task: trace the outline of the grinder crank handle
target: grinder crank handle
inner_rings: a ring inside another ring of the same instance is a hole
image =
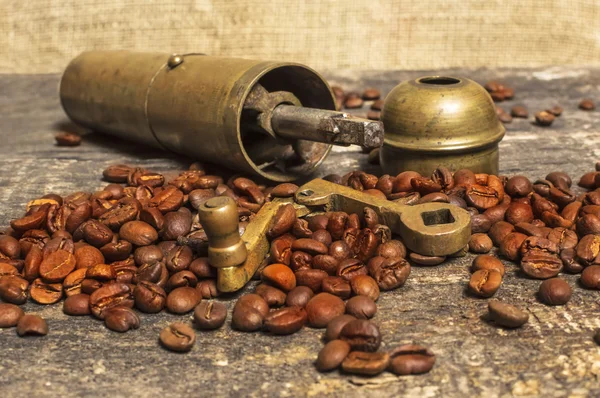
[[[380,199],[345,186],[333,183],[320,179],[315,179],[300,187],[296,192],[295,199],[297,203],[311,208],[317,206],[322,207],[324,211],[343,211],[347,213],[361,213],[365,207],[371,207],[377,214],[381,223],[387,225],[394,233],[399,234],[408,248],[417,253],[430,256],[443,256],[453,254],[464,248],[468,243],[471,231],[469,213],[460,207],[444,203],[428,203],[411,206],[398,204],[392,201]]]

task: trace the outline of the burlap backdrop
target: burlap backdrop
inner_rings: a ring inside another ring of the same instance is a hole
[[[600,0],[350,0],[289,0],[285,1],[251,0],[228,1],[205,0],[0,0],[0,73],[41,73],[62,71],[68,61],[82,51],[94,49],[119,49],[191,52],[303,62],[317,69],[349,68],[354,69],[423,69],[459,66],[477,67],[518,66],[536,66],[558,64],[600,65]]]

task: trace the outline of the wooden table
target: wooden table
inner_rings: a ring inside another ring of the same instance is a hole
[[[182,355],[165,351],[157,345],[158,332],[173,320],[189,320],[189,316],[141,314],[141,329],[123,334],[113,333],[92,317],[76,318],[63,315],[61,305],[41,306],[27,302],[25,310],[46,317],[51,332],[44,338],[18,338],[14,329],[0,330],[0,391],[6,396],[146,396],[192,394],[196,396],[412,396],[421,397],[596,396],[600,396],[600,349],[590,338],[599,326],[600,292],[580,289],[575,275],[563,276],[574,288],[572,300],[564,307],[546,307],[534,297],[540,282],[518,276],[514,264],[507,262],[507,276],[495,298],[518,305],[530,313],[530,323],[518,330],[499,329],[479,319],[486,311],[487,301],[465,296],[472,254],[436,267],[415,267],[405,287],[381,295],[377,317],[383,336],[383,349],[410,342],[430,346],[437,356],[436,367],[426,376],[396,377],[388,373],[372,378],[354,377],[337,373],[321,374],[312,365],[322,344],[322,331],[307,328],[292,336],[274,337],[260,333],[246,334],[232,331],[228,324],[219,331],[198,334],[197,345],[191,353]],[[80,148],[55,147],[53,133],[69,126],[57,98],[58,75],[28,76],[0,75],[0,138],[0,227],[22,214],[26,201],[53,192],[64,194],[77,190],[92,191],[102,188],[101,171],[111,163],[129,163],[165,173],[188,167],[189,161],[178,159],[156,150],[99,135],[86,135]],[[570,67],[539,70],[448,70],[443,74],[469,77],[481,83],[496,78],[516,88],[516,99],[501,104],[507,111],[513,104],[525,104],[532,113],[558,103],[566,109],[550,128],[535,127],[530,120],[517,119],[507,126],[507,134],[501,145],[501,172],[506,175],[523,174],[535,180],[554,170],[568,171],[575,181],[600,158],[600,111],[584,112],[576,108],[581,97],[593,97],[600,103],[600,70]],[[401,80],[435,73],[430,71],[398,72],[345,72],[325,73],[332,83],[359,90],[371,85],[386,93]],[[366,164],[366,156],[353,148],[335,149],[318,174],[342,173],[361,167],[377,173],[377,167]],[[225,297],[230,309],[235,298]]]

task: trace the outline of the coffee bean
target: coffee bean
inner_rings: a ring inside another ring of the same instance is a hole
[[[136,246],[144,246],[149,245],[155,242],[158,238],[158,233],[153,227],[146,223],[141,221],[128,221],[120,228],[119,233],[120,237],[125,240]]]
[[[220,294],[217,288],[216,284],[216,280],[212,279],[201,280],[196,286],[196,290],[200,293],[202,299],[211,299],[219,296]]]
[[[344,102],[344,107],[347,109],[355,109],[360,108],[363,106],[364,100],[359,97],[348,97]]]
[[[304,308],[297,307],[287,307],[270,312],[265,318],[264,323],[264,327],[267,331],[277,335],[287,335],[295,333],[301,329],[305,324],[307,320],[307,314]]]
[[[333,257],[338,261],[346,259],[350,257],[351,253],[349,245],[343,240],[339,240],[334,242],[329,246],[329,250],[328,254]]]
[[[528,111],[526,107],[517,105],[518,106],[513,106],[511,109],[511,114],[513,117],[522,118],[527,118],[528,116]]]
[[[436,359],[434,353],[429,349],[421,345],[406,345],[400,346],[390,351],[390,363],[388,369],[391,372],[397,375],[402,375],[421,374],[429,372],[434,366]]]
[[[366,228],[360,231],[357,237],[357,241],[354,247],[354,251],[358,260],[363,261],[367,261],[374,256],[376,251],[379,244],[378,240],[374,233],[370,229]]]
[[[469,250],[474,253],[487,253],[493,248],[493,244],[491,239],[489,238],[487,234],[478,233],[471,235],[468,245],[469,245]]]
[[[338,316],[334,318],[328,323],[325,334],[325,341],[331,341],[339,338],[341,331],[345,325],[351,321],[358,319],[351,315],[347,314],[343,314]]]
[[[341,330],[339,338],[349,343],[353,350],[360,351],[374,352],[377,351],[381,343],[381,335],[378,327],[371,321],[359,319],[348,322]]]
[[[365,296],[369,298],[373,301],[377,301],[380,294],[380,290],[378,285],[376,281],[371,276],[365,275],[357,275],[350,280],[352,290],[355,295],[361,295]]]
[[[129,285],[121,283],[110,283],[95,290],[90,296],[90,307],[93,315],[100,319],[104,319],[104,312],[111,308],[122,306],[132,308],[134,303],[132,289]]]
[[[479,255],[473,260],[471,268],[471,272],[475,272],[481,270],[493,270],[499,272],[503,278],[505,272],[505,268],[501,261],[497,258],[490,255]]]
[[[390,240],[380,245],[377,250],[377,255],[386,258],[406,258],[406,248],[402,242],[397,240]]]
[[[565,271],[571,273],[581,273],[584,268],[582,264],[576,260],[575,255],[575,249],[565,249],[560,252],[560,256]]]
[[[288,293],[285,301],[285,305],[290,306],[294,306],[304,308],[308,302],[315,295],[312,289],[306,286],[297,286]]]
[[[119,164],[115,165],[112,165],[103,171],[103,176],[106,181],[117,183],[124,183],[127,181],[127,177],[131,171],[132,167],[126,165]]]
[[[21,253],[21,249],[18,240],[11,236],[5,235],[0,235],[0,259],[2,256],[6,257],[10,259],[18,259]]]
[[[195,288],[189,287],[179,287],[169,293],[166,300],[166,307],[168,311],[177,314],[184,314],[190,312],[198,305],[201,300],[201,297],[199,293]]]
[[[315,232],[322,229],[326,229],[328,225],[329,220],[329,216],[324,214],[319,214],[312,216],[308,217],[309,227],[313,232]]]
[[[131,309],[127,307],[116,307],[108,310],[105,313],[104,321],[107,328],[113,331],[124,333],[132,329],[138,329],[140,324],[140,319],[138,315]]]
[[[547,238],[558,246],[559,250],[571,249],[575,248],[578,242],[577,234],[573,231],[563,228],[555,228],[550,231]]]
[[[299,218],[296,218],[296,219],[292,228],[292,232],[295,237],[298,238],[311,238],[313,234],[313,232],[309,229],[307,220]]]
[[[355,317],[359,319],[370,319],[376,314],[377,310],[377,306],[374,301],[370,298],[366,296],[361,295],[357,295],[349,299],[346,303],[346,313]]]
[[[345,307],[344,303],[340,298],[329,293],[320,293],[316,295],[307,303],[306,308],[308,322],[309,326],[316,328],[325,328],[329,322],[338,315],[342,315],[345,311]]]
[[[346,223],[348,218],[348,214],[343,212],[330,212],[329,215],[328,222],[326,226],[327,231],[331,234],[333,240],[337,240],[341,239],[343,233],[346,228]],[[315,253],[318,254],[326,254],[324,253]],[[310,228],[314,231],[316,229]]]
[[[262,280],[284,291],[284,292],[288,292],[293,289],[296,285],[296,278],[292,270],[284,264],[271,264],[263,269],[261,276]]]
[[[493,225],[490,229],[488,233],[494,245],[499,246],[504,238],[510,233],[514,231],[515,227],[511,224],[504,221],[499,221]]]
[[[16,305],[8,303],[0,303],[0,328],[8,328],[13,327],[17,325],[20,318],[24,316],[23,310]]]
[[[585,266],[593,264],[600,253],[600,236],[594,235],[585,235],[579,242],[576,247],[576,259],[580,262]]]
[[[600,265],[592,265],[587,267],[583,271],[581,275],[580,281],[582,285],[586,288],[591,289],[600,290]]]
[[[595,105],[592,99],[584,99],[582,100],[581,100],[578,106],[580,110],[590,111],[595,109]]]
[[[265,284],[260,284],[255,288],[255,293],[261,296],[267,303],[271,307],[280,307],[284,305],[286,301],[286,293],[272,286]]]
[[[204,257],[201,257],[194,260],[189,266],[189,270],[195,274],[198,279],[211,278],[216,278],[216,268],[212,267],[208,262],[208,258]]]
[[[525,324],[529,318],[529,314],[512,305],[500,302],[496,300],[492,300],[488,302],[489,319],[501,326],[509,328],[518,328]]]
[[[507,235],[503,239],[499,246],[501,254],[508,259],[514,261],[518,260],[520,256],[520,252],[519,250],[522,244],[527,238],[527,236],[521,233],[516,232],[512,232]]]
[[[161,236],[163,240],[177,240],[179,237],[184,236],[190,232],[192,225],[192,216],[190,211],[186,208],[182,206],[178,211],[166,213],[164,221],[164,225],[161,231]]]
[[[540,279],[547,279],[556,276],[562,269],[562,262],[558,256],[559,249],[557,245],[547,239],[532,236],[524,240],[520,249],[521,259],[521,268],[525,274],[533,278]]]
[[[298,286],[306,286],[310,288],[313,292],[317,293],[321,291],[322,287],[322,281],[329,276],[325,271],[317,269],[305,268],[298,270],[295,274],[296,280]]]
[[[480,210],[484,210],[492,207],[497,205],[500,201],[499,197],[499,193],[494,189],[487,186],[480,185],[474,184],[467,189],[465,198],[468,204]]]
[[[76,260],[73,254],[65,250],[57,250],[41,262],[39,271],[42,278],[48,282],[62,282],[67,275],[75,269],[76,264]]]
[[[78,316],[87,315],[91,314],[90,305],[90,295],[80,293],[69,296],[63,303],[63,312],[68,315],[73,316]]]
[[[390,362],[390,357],[388,353],[374,352],[369,352],[353,351],[344,359],[341,366],[345,372],[350,373],[371,376],[377,375],[384,371],[388,366]]]
[[[173,273],[185,270],[187,270],[193,259],[193,254],[192,249],[188,246],[175,246],[169,253],[166,257],[166,266],[169,271]]]
[[[269,307],[265,300],[261,297],[255,294],[247,294],[239,298],[232,312],[232,326],[233,328],[241,331],[250,332],[258,330],[262,327],[264,319],[269,314]]]
[[[43,282],[39,277],[38,279],[34,280],[30,288],[29,294],[32,299],[39,304],[53,304],[57,302],[62,298],[63,294],[63,287],[61,283],[47,283]]]
[[[296,220],[296,212],[294,206],[291,204],[286,204],[286,205],[279,207],[273,221],[273,223],[267,233],[267,235],[271,240],[291,230]]]
[[[161,344],[166,348],[172,351],[179,352],[189,352],[193,347],[196,340],[196,335],[192,328],[185,324],[179,322],[170,324],[170,325],[162,330],[159,337]]]
[[[538,294],[541,301],[546,304],[551,305],[562,305],[566,304],[569,300],[571,296],[572,292],[571,288],[567,282],[561,279],[557,278],[554,278],[543,281],[540,285]]]
[[[364,90],[362,94],[362,98],[365,100],[375,100],[379,99],[381,95],[380,91],[374,88],[368,88]]]
[[[473,294],[480,297],[485,297],[485,298],[493,296],[499,288],[502,282],[502,275],[498,272],[494,270],[482,269],[472,274],[469,284],[469,291]]]
[[[27,291],[29,284],[26,280],[18,276],[14,275],[10,275],[6,276],[0,276],[0,298],[4,301],[10,303],[19,305],[24,304],[27,300]]]
[[[17,334],[22,337],[25,336],[45,336],[48,332],[48,327],[46,321],[42,318],[36,315],[27,314],[22,316],[19,320],[17,324]]]
[[[42,250],[37,246],[32,246],[24,261],[23,277],[30,282],[38,278],[39,276],[39,269],[40,265],[43,260]]]
[[[338,268],[335,274],[349,281],[354,277],[358,275],[365,275],[369,272],[366,267],[360,260],[351,258],[350,259],[346,259],[339,262]]]
[[[349,298],[352,292],[350,282],[342,277],[334,276],[327,276],[322,281],[321,290],[324,292],[329,293],[338,297],[345,299]]]
[[[104,256],[101,251],[97,248],[90,245],[86,245],[76,249],[74,252],[75,262],[76,260],[76,265],[76,269],[87,268],[97,264],[103,264],[105,260]]]
[[[165,307],[167,295],[161,287],[153,283],[145,281],[140,281],[134,289],[133,294],[136,308],[145,313],[158,313]]]
[[[286,265],[290,264],[292,252],[291,248],[292,242],[296,239],[290,234],[286,234],[277,238],[271,242],[270,253],[272,260],[277,263],[281,263]]]
[[[429,256],[423,255],[413,252],[409,255],[410,260],[417,264],[421,265],[432,266],[438,265],[445,261],[446,257],[444,256]]]
[[[404,285],[410,273],[410,264],[404,259],[399,257],[393,258],[373,257],[368,264],[368,274],[374,279],[381,290],[392,290]]]
[[[306,268],[310,268],[313,258],[310,254],[300,251],[296,251],[292,253],[290,261],[290,268],[295,272]]]
[[[202,330],[212,330],[220,328],[225,322],[227,315],[227,307],[222,303],[214,301],[203,300],[194,310],[194,322],[197,327]]]
[[[539,126],[550,126],[553,122],[555,118],[555,116],[554,115],[550,113],[545,111],[542,111],[535,114],[535,118],[536,122]]]
[[[312,239],[322,243],[327,246],[328,246],[332,243],[332,239],[331,235],[327,230],[323,229],[315,231],[314,231],[311,236]]]
[[[318,371],[324,372],[334,370],[338,368],[346,358],[350,352],[351,347],[347,342],[340,340],[331,340],[322,348],[318,355],[317,360],[315,364]]]
[[[93,279],[105,282],[111,281],[116,279],[116,273],[114,269],[111,265],[103,264],[97,264],[93,266],[86,269],[86,279]]]
[[[557,117],[561,115],[563,111],[563,109],[561,106],[555,105],[550,108],[551,109],[546,109],[546,112],[548,112],[552,114]]]
[[[312,255],[324,254],[328,254],[328,248],[324,244],[313,239],[302,238],[300,239],[296,239],[292,244],[292,249],[306,252]]]

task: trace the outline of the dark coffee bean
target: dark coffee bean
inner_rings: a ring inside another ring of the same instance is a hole
[[[531,223],[522,222],[522,223],[515,224],[515,231],[522,233],[528,236],[534,236],[544,238],[546,238],[548,234],[551,230],[544,227],[539,227]]]
[[[580,236],[591,235],[589,234],[596,235],[600,235],[600,218],[593,214],[585,214],[577,220],[576,227],[577,233]]]
[[[594,171],[586,173],[579,179],[578,186],[588,189],[592,190],[596,188],[595,180],[596,176],[598,173],[597,171]]]
[[[335,276],[328,276],[322,280],[321,291],[332,294],[341,298],[346,299],[350,297],[352,291],[351,286],[349,281],[341,277]]]
[[[584,99],[582,100],[581,100],[578,106],[580,110],[590,111],[595,109],[595,105],[592,99]]]
[[[399,192],[408,192],[413,190],[412,183],[413,179],[421,177],[419,173],[412,171],[406,171],[397,175],[394,180],[392,192],[396,193]]]
[[[415,345],[403,345],[390,351],[390,363],[388,369],[391,372],[397,375],[402,375],[421,374],[429,372],[433,367],[436,360],[434,353],[426,347]]]
[[[19,305],[24,304],[27,300],[27,291],[29,286],[29,282],[22,278],[18,276],[14,275],[10,275],[6,276],[0,276],[0,298],[4,301],[10,303]]]
[[[353,351],[344,359],[341,366],[345,372],[350,373],[371,376],[377,375],[384,371],[389,366],[390,360],[390,356],[386,353]]]
[[[556,244],[547,239],[532,236],[523,241],[520,249],[521,259],[521,269],[530,277],[538,279],[546,279],[556,276],[562,269],[562,262],[558,256],[559,250]]]
[[[38,278],[32,282],[29,293],[31,298],[36,302],[40,304],[53,304],[57,302],[62,298],[63,294],[63,287],[61,283],[46,283]]]
[[[173,323],[161,331],[159,338],[162,345],[169,350],[177,352],[189,352],[193,347],[196,340],[196,335],[192,328],[185,324],[176,322],[178,323]]]
[[[325,246],[329,246],[332,242],[332,238],[330,233],[326,230],[322,229],[320,230],[314,231],[311,236],[312,239],[317,241],[325,245]]]
[[[184,199],[184,195],[182,191],[173,186],[166,186],[163,190],[148,201],[148,207],[153,208],[157,208],[162,214],[166,214],[168,212],[175,211],[181,207],[183,203]]]
[[[345,311],[345,306],[343,301],[338,297],[328,293],[319,293],[312,298],[307,304],[305,308],[307,313],[309,326],[316,328],[325,328],[329,322],[338,315],[342,315]]]
[[[328,255],[318,255],[313,258],[312,263],[313,268],[322,270],[326,272],[330,275],[335,275],[339,264],[339,261],[335,257]]]
[[[179,237],[184,236],[190,232],[192,225],[192,216],[190,211],[186,208],[180,208],[178,211],[170,212],[165,215],[164,225],[161,231],[161,236],[163,240],[177,240]]]
[[[340,333],[344,326],[351,321],[358,319],[351,315],[347,314],[343,314],[338,316],[334,318],[328,323],[327,328],[325,334],[325,341],[331,341],[339,338]]]
[[[324,214],[320,214],[318,215],[310,216],[308,219],[309,224],[309,228],[314,232],[315,232],[322,229],[326,229],[328,225],[329,220],[329,216]]]
[[[122,306],[132,308],[134,303],[131,285],[123,284],[124,283],[110,283],[95,290],[90,296],[90,307],[93,315],[100,319],[104,319],[104,315],[105,311],[111,308]]]
[[[19,276],[20,274],[17,268],[12,265],[5,262],[0,262],[0,277],[7,276]]]
[[[365,265],[360,260],[351,258],[350,259],[346,259],[339,262],[338,268],[335,274],[349,281],[354,277],[358,275],[367,275],[368,271]]]
[[[595,262],[596,258],[600,255],[600,236],[594,235],[585,235],[579,242],[576,247],[576,257],[577,261],[581,262],[584,266],[591,265]]]
[[[386,258],[406,258],[406,248],[402,242],[397,240],[390,240],[380,245],[377,250],[377,255]]]
[[[499,246],[501,254],[508,259],[514,261],[518,260],[520,256],[519,250],[523,242],[527,239],[527,235],[521,233],[515,232],[511,232],[504,237],[501,242]]]
[[[91,314],[90,305],[90,295],[80,293],[69,296],[63,303],[63,311],[66,315],[75,316],[80,316],[87,315]]]
[[[586,288],[591,289],[600,290],[600,265],[592,265],[587,267],[583,271],[581,275],[580,281],[582,285]]]
[[[76,263],[76,269],[87,268],[93,266],[97,264],[103,264],[105,260],[104,256],[101,251],[97,248],[90,245],[85,245],[78,248],[74,251],[74,255]]]
[[[286,265],[290,264],[292,252],[291,247],[292,244],[295,239],[291,234],[286,234],[277,238],[271,242],[270,253],[272,260],[277,263],[281,263]]]
[[[349,299],[346,304],[346,313],[355,317],[359,319],[370,319],[376,314],[377,310],[377,306],[374,301],[370,298],[366,296],[361,295],[357,295]]]
[[[271,190],[271,195],[274,197],[289,197],[293,196],[296,192],[298,188],[299,187],[295,184],[291,183],[283,183],[274,187],[272,191]]]
[[[219,296],[220,294],[217,288],[216,284],[216,280],[212,279],[206,279],[201,281],[196,285],[196,289],[200,294],[202,299],[211,299]]]
[[[287,204],[280,207],[279,208],[274,218],[273,223],[267,233],[267,236],[271,239],[278,237],[291,230],[296,220],[296,212],[294,206],[291,204]]]
[[[48,327],[46,321],[42,318],[36,315],[28,314],[22,316],[19,320],[17,324],[17,334],[22,337],[23,336],[45,336],[48,332]]]
[[[366,261],[375,255],[379,242],[377,238],[373,232],[370,229],[366,228],[361,230],[357,238],[356,243],[353,248],[358,260],[362,261]]]
[[[324,372],[334,370],[338,368],[346,358],[350,352],[351,347],[347,342],[340,340],[331,340],[322,348],[318,355],[317,360],[315,364],[318,371]]]
[[[554,278],[543,281],[540,285],[538,293],[540,300],[544,303],[550,305],[562,305],[566,304],[569,300],[571,296],[572,292],[571,288],[567,282],[561,279],[557,278]]]
[[[305,268],[299,270],[295,273],[296,281],[298,286],[306,286],[310,288],[313,292],[317,293],[321,291],[322,287],[322,281],[329,276],[325,271],[317,269]]]
[[[107,328],[113,331],[124,333],[132,329],[138,329],[140,324],[140,319],[138,315],[131,309],[126,307],[117,307],[109,309],[105,312],[105,316],[104,321]]]
[[[471,229],[472,233],[486,233],[492,227],[492,222],[489,217],[484,214],[476,214],[471,216]]]
[[[23,277],[30,282],[38,278],[39,276],[39,268],[41,263],[43,259],[42,250],[37,246],[32,246],[24,261]]]
[[[123,183],[127,182],[127,177],[132,170],[132,167],[126,165],[118,164],[116,165],[112,165],[103,171],[103,176],[106,181],[117,183]]]
[[[80,294],[82,291],[82,283],[85,279],[87,272],[87,268],[82,268],[76,270],[72,272],[64,279],[62,287],[64,292],[67,297],[69,297],[76,294]]]
[[[469,283],[469,289],[471,293],[477,296],[482,297],[490,297],[494,295],[499,288],[502,282],[502,275],[498,272],[494,270],[482,269],[474,272]]]
[[[446,257],[444,256],[427,256],[412,252],[409,256],[410,260],[416,264],[428,266],[433,266],[438,265],[445,261]]]
[[[141,281],[135,288],[133,292],[136,308],[145,313],[158,313],[165,307],[167,295],[161,287],[153,283],[145,281]]]
[[[489,238],[487,234],[480,233],[476,233],[471,236],[468,244],[469,246],[469,250],[474,253],[487,253],[493,248],[493,244],[491,239]]]
[[[554,187],[554,184],[547,180],[536,180],[533,185],[533,189],[536,193],[542,197],[548,197],[549,195],[550,189]]]
[[[410,273],[410,264],[404,259],[399,257],[386,259],[382,257],[374,257],[369,261],[368,268],[368,273],[376,282],[381,290],[392,290],[404,285]]]
[[[339,338],[349,343],[353,350],[360,351],[374,352],[377,351],[381,343],[381,335],[378,327],[371,321],[360,319],[359,319],[348,322],[342,329]]]
[[[32,213],[19,219],[14,220],[10,222],[12,229],[18,232],[24,232],[29,230],[41,228],[46,220],[47,216],[46,211],[41,210]]]
[[[310,254],[300,251],[296,251],[292,253],[290,261],[290,268],[295,272],[304,268],[310,268],[313,258]]]
[[[21,249],[18,240],[11,236],[5,235],[0,235],[0,259],[2,256],[6,257],[10,259],[18,259],[21,253]]]
[[[139,220],[146,223],[150,225],[157,230],[162,230],[164,223],[165,219],[161,211],[156,208],[147,207],[140,211]]]
[[[141,266],[145,264],[153,264],[162,260],[164,256],[162,250],[158,246],[154,245],[150,245],[137,248],[134,253],[134,260],[137,266]]]
[[[479,255],[473,260],[471,268],[471,272],[475,272],[481,270],[493,270],[499,272],[503,278],[505,272],[505,268],[501,261],[497,258],[490,255]]]
[[[307,320],[307,314],[304,308],[298,307],[287,307],[270,312],[265,318],[264,327],[267,331],[277,335],[287,335],[295,333],[301,329],[305,324]]]
[[[90,279],[84,279],[81,283],[81,290],[80,288],[81,293],[82,293],[90,295],[105,285],[105,283],[96,280]]]
[[[501,326],[509,328],[517,328],[522,326],[529,320],[529,314],[512,305],[500,302],[496,300],[492,300],[488,302],[489,319]]]
[[[193,254],[192,249],[188,246],[175,246],[169,253],[166,257],[166,267],[171,273],[187,270],[193,259]]]
[[[313,233],[308,226],[308,221],[304,219],[298,218],[297,217],[293,225],[292,230],[293,235],[297,238],[311,238],[313,234]]]
[[[171,275],[167,282],[166,287],[167,291],[173,290],[180,287],[196,287],[198,280],[194,273],[190,271],[184,270]]]
[[[19,319],[24,316],[23,310],[16,305],[8,303],[0,303],[0,328],[6,328],[15,327],[18,323]]]
[[[517,105],[511,108],[511,114],[513,117],[520,118],[527,118],[528,116],[528,111],[526,107]]]
[[[343,233],[346,228],[346,223],[348,218],[348,214],[343,212],[330,212],[329,215],[328,222],[326,228],[331,235],[333,240],[338,240],[342,238]],[[319,254],[326,254],[324,253],[316,253]],[[315,229],[311,228],[313,231]]]
[[[201,257],[194,260],[189,266],[189,270],[195,274],[198,279],[211,278],[216,278],[216,268],[210,266],[209,262],[207,257]]]
[[[559,250],[571,249],[575,248],[578,242],[577,234],[573,231],[563,228],[555,228],[550,231],[547,238],[558,246]]]
[[[75,269],[76,264],[76,260],[73,254],[65,250],[57,250],[41,262],[39,271],[42,278],[48,282],[60,282],[71,272]]]
[[[261,276],[262,280],[284,291],[284,292],[288,292],[293,289],[296,285],[296,278],[293,271],[289,267],[284,264],[271,264],[263,269]]]
[[[272,286],[265,284],[260,284],[255,288],[255,293],[262,297],[267,303],[271,307],[280,307],[284,305],[286,301],[286,293]]]
[[[149,263],[144,264],[138,268],[135,275],[133,279],[133,283],[138,284],[143,281],[147,281],[157,283],[161,277],[163,270],[164,265],[160,262],[156,262],[151,264]]]
[[[312,255],[324,254],[328,254],[328,248],[324,244],[313,239],[302,238],[300,239],[296,239],[292,244],[292,250],[298,250],[306,252]]]
[[[518,175],[510,178],[507,182],[505,188],[506,193],[511,196],[515,196],[524,197],[528,195],[533,191],[533,186],[527,177]]]
[[[550,113],[545,111],[542,111],[535,114],[535,118],[536,122],[539,126],[550,126],[553,122],[555,118],[555,116],[554,115]]]
[[[144,246],[149,245],[155,242],[158,238],[158,233],[153,227],[146,223],[141,221],[129,221],[122,226],[119,231],[120,237],[125,240],[136,246]]]
[[[220,328],[225,322],[227,315],[227,307],[222,303],[214,301],[208,301],[204,300],[194,309],[194,320],[197,327],[202,330],[212,330]]]
[[[193,310],[198,304],[202,298],[196,289],[191,287],[179,287],[169,293],[166,300],[166,307],[168,311],[177,314],[184,314]]]
[[[315,295],[312,289],[306,286],[298,286],[293,289],[288,293],[286,298],[285,305],[290,306],[288,307],[294,306],[304,308],[308,302]]]
[[[561,260],[563,263],[564,270],[569,273],[581,273],[585,267],[575,259],[575,249],[565,249],[561,251],[560,256]]]
[[[508,207],[505,213],[505,220],[510,223],[514,225],[521,223],[530,223],[534,218],[533,211],[531,206],[524,204],[516,202],[512,202]]]
[[[329,246],[329,250],[328,254],[333,257],[338,261],[346,259],[350,257],[351,253],[350,248],[346,242],[342,240],[339,240],[334,242]]]
[[[468,204],[480,210],[484,210],[492,207],[498,205],[499,201],[499,193],[494,189],[486,186],[475,184],[468,187],[465,196],[465,198]]]
[[[250,332],[258,330],[262,327],[264,319],[269,314],[269,307],[265,300],[261,297],[255,294],[248,294],[243,296],[237,301],[232,314],[232,326],[234,329],[246,332]]]
[[[375,301],[379,298],[380,292],[379,286],[375,280],[371,277],[367,275],[357,275],[350,280],[352,290],[355,295],[361,295],[369,297],[371,300]]]

